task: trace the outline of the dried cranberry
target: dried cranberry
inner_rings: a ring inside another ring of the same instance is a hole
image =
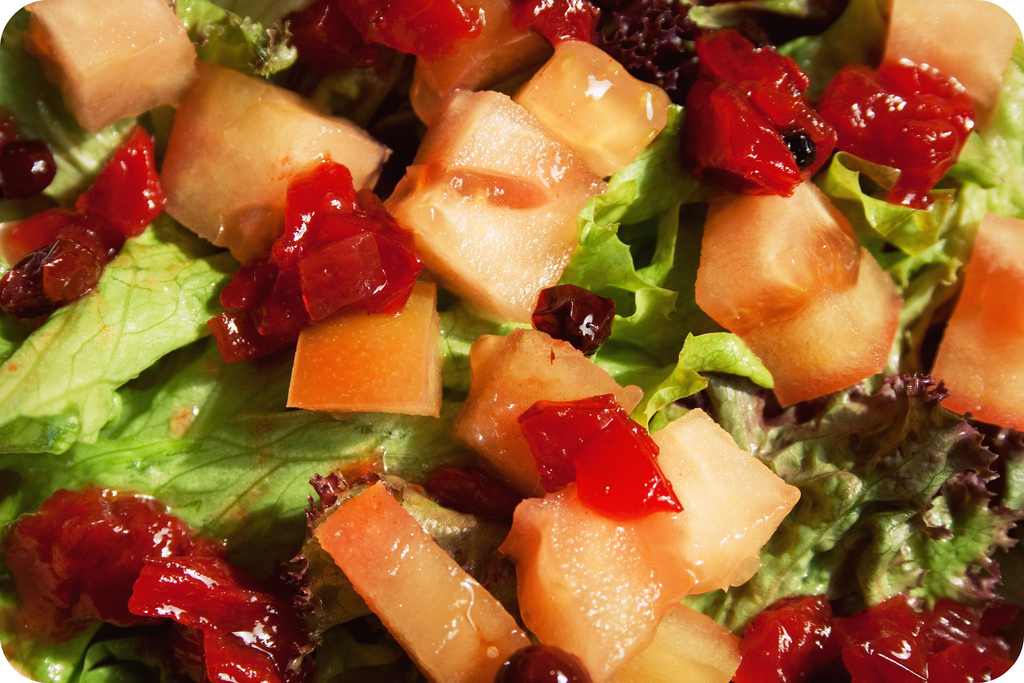
[[[0,147],[0,190],[3,198],[12,199],[28,198],[40,194],[49,186],[56,174],[57,167],[52,152],[43,140],[12,140]]]
[[[569,40],[589,42],[596,27],[600,14],[599,10],[587,0],[513,0],[510,19],[513,28],[519,31],[535,30],[553,45]]]
[[[280,271],[269,294],[264,298],[262,302],[252,309],[253,319],[258,327],[259,334],[264,337],[292,341],[296,340],[301,329],[309,324],[310,320],[304,304],[299,273],[293,270]]]
[[[695,42],[699,63],[699,77],[688,93],[686,103],[688,114],[684,131],[683,154],[698,175],[732,190],[750,193],[789,195],[804,178],[814,174],[827,160],[835,145],[835,133],[829,123],[812,108],[804,95],[810,82],[793,60],[768,47],[756,47],[736,30],[725,29],[699,35]],[[797,159],[791,144],[799,140]]]
[[[362,233],[306,253],[299,266],[299,271],[305,308],[313,322],[323,320],[345,307],[350,306],[368,298],[385,285],[387,281],[376,239],[369,233]]]
[[[680,512],[682,507],[657,462],[658,447],[643,427],[630,419],[612,394],[572,401],[538,401],[520,416],[518,422],[533,455],[545,490],[554,491],[575,480],[580,501],[588,507],[610,518],[624,520],[639,518],[658,511]]]
[[[820,113],[837,130],[838,148],[869,161],[901,170],[899,178],[888,194],[889,201],[919,208],[929,206],[927,193],[954,163],[975,124],[972,100],[960,84],[932,67],[902,60],[885,62],[876,70],[864,65],[853,64],[843,68],[826,87],[819,105]]]
[[[368,43],[378,43],[431,60],[451,54],[455,51],[454,41],[474,35],[480,28],[480,15],[468,4],[455,0],[350,0],[339,5]]]
[[[235,274],[227,285],[221,291],[219,298],[220,303],[224,308],[240,310],[248,310],[252,308],[265,298],[272,290],[278,270],[266,255],[259,255],[246,262]]]
[[[193,547],[190,531],[182,521],[168,514],[163,506],[150,498],[91,487],[81,491],[59,490],[47,499],[36,514],[22,516],[7,535],[4,560],[14,579],[26,623],[33,631],[50,640],[65,639],[97,619],[124,626],[150,622],[128,610],[132,586],[142,569],[146,558],[175,556],[189,553]]]
[[[227,311],[208,321],[207,325],[210,329],[222,358],[227,362],[248,361],[268,355],[283,348],[290,342],[286,340],[264,337],[259,332],[250,310]]]
[[[824,677],[830,667],[838,664],[840,654],[839,643],[833,636],[833,616],[831,607],[825,596],[799,596],[779,600],[757,616],[745,629],[742,645],[740,665],[733,678],[735,683],[794,683]]]
[[[599,296],[584,288],[575,285],[567,284],[547,288],[541,291],[532,318],[533,326],[555,338],[566,341],[587,355],[594,353],[606,340],[610,334],[615,312],[615,305],[612,299]]]
[[[463,512],[496,522],[511,522],[515,508],[523,498],[480,470],[469,470],[450,465],[441,465],[433,470],[425,483],[425,487],[429,494],[442,505]]]
[[[166,204],[156,167],[152,136],[140,127],[136,127],[125,143],[118,148],[88,189],[79,196],[74,207],[83,214],[91,213],[104,217],[126,237],[136,236],[162,212]]]
[[[211,681],[235,681],[239,683],[296,682],[308,680],[311,669],[301,665],[302,653],[308,649],[309,642],[292,602],[270,591],[244,572],[221,558],[177,557],[148,559],[141,571],[128,604],[133,614],[148,617],[166,617],[202,633],[202,648],[206,674]]]
[[[377,45],[368,45],[363,39],[359,31],[345,13],[337,0],[318,0],[303,10],[286,15],[291,36],[291,44],[297,49],[299,62],[322,73],[328,73],[339,70],[370,67],[379,60],[381,47]]]
[[[591,683],[592,679],[582,662],[575,656],[557,647],[545,645],[530,645],[515,652],[503,664],[495,676],[495,683]]]
[[[75,300],[95,286],[102,274],[103,264],[86,248],[69,237],[60,237],[51,244],[34,252],[17,264],[0,279],[0,310],[12,316],[25,318],[48,314],[60,306]]]
[[[23,220],[14,223],[2,233],[4,258],[11,264],[19,262],[29,254],[50,244],[56,239],[61,229],[76,222],[79,217],[78,213],[69,209],[55,208],[41,212]]]

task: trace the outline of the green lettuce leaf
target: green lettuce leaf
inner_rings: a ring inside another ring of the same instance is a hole
[[[224,253],[208,255],[208,246],[169,220],[161,217],[145,233],[129,241],[118,257],[109,264],[96,290],[56,312],[9,356],[0,374],[0,452],[64,452],[77,440],[94,441],[102,428],[119,414],[117,389],[168,353],[207,335],[206,321],[216,313],[216,294],[234,268],[234,261]]]
[[[297,51],[288,42],[289,33],[279,26],[265,26],[250,16],[227,10],[209,0],[176,0],[175,7],[178,18],[183,24],[196,47],[197,54],[200,59],[266,78],[291,66],[297,57]],[[244,7],[247,3],[239,2],[234,5]]]
[[[982,445],[982,434],[940,405],[942,394],[928,379],[892,377],[873,395],[858,387],[828,397],[810,419],[794,407],[770,418],[764,414],[765,398],[736,380],[714,379],[708,393],[714,417],[732,433],[737,442],[770,466],[780,477],[801,489],[801,499],[762,551],[760,571],[746,584],[689,599],[693,604],[736,632],[765,607],[787,595],[827,594],[843,613],[852,613],[905,590],[929,604],[943,597],[974,604],[991,598],[996,570],[990,555],[1010,545],[1008,533],[1021,513],[996,503],[984,483],[996,477],[992,467],[996,455]]]

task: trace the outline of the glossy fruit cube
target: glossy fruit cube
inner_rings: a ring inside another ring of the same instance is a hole
[[[418,282],[405,305],[398,313],[368,313],[362,310],[344,312],[303,329],[298,338],[287,403],[289,407],[338,412],[365,411],[439,416],[441,406],[441,360],[439,320],[436,310],[436,289],[433,284]]]
[[[642,399],[642,391],[636,386],[620,387],[608,373],[593,363],[567,342],[559,341],[538,330],[519,329],[504,337],[486,335],[475,341],[470,354],[472,377],[470,391],[452,427],[452,437],[476,452],[483,464],[502,476],[514,490],[524,495],[543,494],[536,463],[519,425],[518,418],[538,401],[569,401],[611,393],[628,412]]]
[[[175,103],[195,76],[196,52],[182,25],[164,0],[108,0],[88,2],[77,0],[47,0],[30,4],[31,18],[26,38],[28,48],[42,58],[48,77],[60,87],[70,108],[83,127],[94,133],[119,120],[139,115],[159,105]]]
[[[557,138],[579,154],[598,176],[609,176],[631,163],[644,148],[654,140],[667,123],[668,95],[660,87],[637,80],[620,64],[599,48],[587,42],[565,40],[556,47],[554,55],[515,96],[514,100],[526,108]]]

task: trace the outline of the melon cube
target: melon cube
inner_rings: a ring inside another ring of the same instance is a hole
[[[81,125],[91,132],[96,132],[122,119],[137,116],[157,106],[176,102],[195,76],[196,53],[187,33],[165,0],[48,0],[29,4],[30,17],[26,46],[41,57],[48,77],[60,87],[68,105]]]
[[[636,386],[621,387],[607,372],[596,365],[570,344],[533,329],[517,329],[506,337],[486,335],[475,341],[470,353],[472,378],[469,393],[452,426],[452,437],[476,452],[484,464],[504,478],[512,488],[524,495],[544,495],[535,462],[518,423],[519,416],[539,400],[566,401],[613,393],[619,403],[630,412],[642,399],[642,391]]]
[[[613,683],[677,683],[681,681],[688,683],[729,683],[739,666],[741,656],[740,639],[706,615],[684,604],[680,604],[664,617],[657,629],[653,642],[628,662],[613,678]]]
[[[979,420],[1024,431],[1024,265],[1021,257],[1024,252],[1024,220],[987,213],[979,225],[972,254],[965,268],[963,289],[946,329],[931,374],[944,382],[949,393],[942,405],[958,413],[970,413]]]
[[[513,652],[530,644],[528,638],[517,626],[515,620],[494,597],[447,555],[388,491],[384,483],[379,481],[332,512],[314,532],[322,548],[332,557],[359,594],[429,679],[441,683],[492,683],[499,667]]]
[[[526,110],[501,93],[486,91],[475,93],[461,91],[454,95],[439,122],[428,130],[412,165],[386,205],[401,226],[413,232],[426,268],[444,285],[487,314],[518,322],[529,322],[540,289],[556,284],[577,242],[577,215],[590,198],[607,187],[570,149],[554,139]]]
[[[603,177],[612,175],[632,162],[646,146],[650,144],[667,123],[667,110],[670,100],[666,92],[657,86],[643,82],[630,75],[622,65],[594,44],[580,41],[563,41],[556,47],[554,55],[515,96],[514,100],[531,112],[553,135],[580,155],[595,173]]]
[[[417,59],[410,91],[410,101],[418,117],[429,126],[436,123],[449,99],[456,90],[474,90],[488,89],[504,80],[544,62],[552,52],[550,44],[535,31],[519,31],[512,27],[510,19],[511,0],[475,0],[474,7],[482,17],[482,24],[479,31],[469,38],[457,40],[451,54],[432,61]]]
[[[573,483],[564,489],[541,498],[528,498],[516,507],[512,529],[500,549],[515,563],[520,611],[525,625],[544,644],[556,646],[578,657],[596,683],[608,682],[621,666],[650,643],[660,620],[684,594],[693,581],[680,573],[671,587],[664,585],[651,559],[651,552],[633,526],[608,519],[584,506],[579,500]]]
[[[698,593],[722,589],[745,582],[757,571],[760,550],[800,498],[799,489],[785,482],[755,457],[737,446],[729,434],[700,409],[694,409],[653,435],[660,449],[658,461],[683,507],[683,512],[669,516],[652,516],[643,521],[643,530],[652,546],[658,548],[657,557],[669,564],[668,572],[685,566],[693,573],[696,583],[691,592]]]
[[[242,262],[266,248],[281,230],[287,187],[292,177],[325,158],[348,166],[357,189],[372,188],[390,151],[350,121],[324,114],[296,94],[257,78],[211,64],[199,63],[197,80],[184,96],[175,117],[161,173],[168,213],[188,228],[217,245],[227,247]]]
[[[1009,13],[997,4],[981,0],[892,0],[889,27],[885,49],[885,59],[895,60],[906,59],[935,67],[944,74],[956,78],[966,89],[974,102],[979,120],[982,124],[988,121],[1000,95],[1004,73],[1012,54],[1014,44],[1021,36],[1020,30]]]
[[[405,306],[397,314],[371,313],[360,310],[344,312],[302,330],[297,343],[287,403],[288,407],[339,412],[362,411],[439,416],[441,405],[441,370],[440,325],[436,307],[436,285],[417,281]]]

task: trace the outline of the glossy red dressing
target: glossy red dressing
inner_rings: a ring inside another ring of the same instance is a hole
[[[587,0],[512,0],[511,23],[514,28],[520,31],[535,30],[554,45],[567,40],[590,42],[600,15],[599,10]]]
[[[228,311],[208,322],[222,355],[228,362],[250,360],[273,352],[295,341],[303,327],[346,309],[358,308],[371,312],[396,312],[405,304],[423,265],[413,246],[411,235],[400,228],[372,191],[354,191],[351,175],[345,166],[325,161],[290,183],[287,199],[284,231],[264,254],[254,257],[239,269],[221,293],[220,302]]]
[[[432,60],[451,54],[455,49],[454,41],[469,37],[479,30],[481,19],[478,9],[470,3],[457,0],[352,0],[338,4],[368,43],[380,43],[398,50]]]
[[[98,619],[123,626],[147,623],[152,621],[128,610],[133,585],[147,558],[178,556],[198,551],[209,553],[219,548],[216,544],[194,542],[190,531],[182,521],[168,514],[164,506],[150,498],[91,487],[81,491],[59,490],[44,502],[37,513],[21,517],[7,536],[4,560],[14,579],[24,620],[31,630],[50,640],[65,639]]]
[[[902,60],[885,62],[877,70],[858,64],[846,66],[833,78],[822,95],[819,108],[823,117],[835,127],[838,137],[838,148],[872,162],[901,170],[900,178],[887,194],[890,201],[922,209],[930,204],[927,194],[955,162],[975,123],[972,99],[960,84],[932,67]]]
[[[758,48],[732,28],[699,35],[695,44],[699,62],[698,79],[687,94],[686,105],[688,113],[684,130],[683,155],[698,176],[734,191],[788,196],[804,178],[814,174],[827,160],[835,145],[835,134],[831,127],[811,106],[804,94],[810,82],[793,60],[768,47]],[[794,139],[801,140],[799,158],[794,155]]]
[[[575,480],[580,501],[590,508],[610,518],[624,520],[635,519],[659,511],[680,512],[682,507],[657,462],[658,448],[645,429],[632,420],[612,395],[608,394],[575,401],[538,401],[519,417],[520,427],[534,457],[544,490],[552,492]]]
[[[308,679],[310,671],[303,663],[302,652],[310,646],[299,617],[290,602],[268,590],[244,572],[221,558],[199,557],[148,559],[136,583],[128,606],[135,615],[156,618],[168,618],[202,634],[201,645],[206,674],[211,681],[235,681],[239,683],[292,683]],[[196,661],[195,638],[190,642],[185,632],[185,653],[179,656],[179,661]]]

